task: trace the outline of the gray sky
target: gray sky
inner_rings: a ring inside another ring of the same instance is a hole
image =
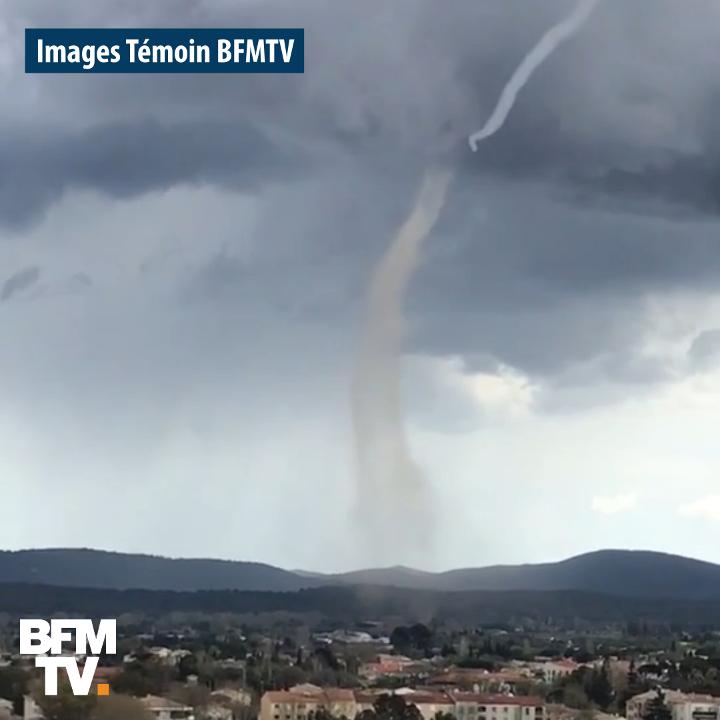
[[[716,116],[720,103],[720,6],[713,0],[694,0],[691,14],[681,0],[603,0],[583,31],[559,50],[532,78],[502,132],[471,154],[465,138],[484,123],[503,84],[538,37],[573,6],[563,0],[414,0],[347,2],[304,0],[65,3],[0,1],[0,547],[89,546],[183,556],[218,556],[327,570],[370,563],[353,523],[353,463],[350,421],[350,384],[366,285],[374,264],[406,214],[425,166],[438,161],[456,168],[456,179],[409,296],[405,386],[408,426],[414,453],[434,490],[436,547],[423,558],[387,557],[431,568],[556,559],[599,547],[652,548],[720,561],[720,445],[716,439],[720,410],[720,137]],[[303,76],[24,76],[23,28],[67,26],[305,26],[307,70]]]

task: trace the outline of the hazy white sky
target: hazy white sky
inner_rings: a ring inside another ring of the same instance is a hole
[[[405,562],[429,568],[550,560],[601,547],[657,548],[720,562],[720,442],[720,259],[717,107],[720,96],[719,5],[697,0],[690,15],[678,1],[604,2],[580,35],[561,49],[533,79],[504,130],[475,155],[467,150],[467,133],[479,127],[524,51],[573,3],[475,0],[340,4],[329,1],[183,2],[170,7],[136,1],[99,3],[0,2],[0,547],[85,546],[183,556],[217,556],[323,570]],[[370,557],[355,524],[349,387],[370,270],[408,209],[424,167],[439,158],[457,170],[450,197],[409,297],[405,393],[412,448],[434,494],[434,550],[410,557]],[[300,25],[306,27],[306,74],[302,76],[24,76],[21,33],[25,26]]]

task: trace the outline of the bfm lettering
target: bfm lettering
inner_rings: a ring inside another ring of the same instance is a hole
[[[44,668],[46,695],[58,695],[58,669],[64,668],[74,695],[88,696],[99,660],[98,656],[104,651],[108,654],[116,654],[116,619],[104,619],[99,621],[97,633],[94,628],[92,620],[87,619],[76,620],[54,619],[48,622],[40,619],[20,619],[20,654],[36,656],[35,666]],[[75,655],[87,656],[81,674],[77,658],[61,654],[71,646]]]

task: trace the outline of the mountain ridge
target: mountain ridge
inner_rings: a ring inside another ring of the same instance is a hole
[[[303,570],[287,570],[265,563],[205,558],[170,558],[158,555],[125,553],[87,548],[45,548],[0,552],[0,583],[27,583],[66,587],[187,591],[233,590],[267,592],[292,592],[315,587],[342,585],[367,585],[448,592],[473,591],[576,591],[635,597],[646,596],[697,599],[720,599],[720,565],[664,552],[614,549],[593,551],[555,562],[458,568],[435,573],[401,566],[374,568],[331,574],[315,573]]]

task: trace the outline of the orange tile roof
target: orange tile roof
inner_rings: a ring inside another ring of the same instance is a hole
[[[535,707],[544,706],[544,700],[534,697],[457,691],[453,692],[437,692],[421,690],[400,695],[408,703],[412,704],[441,705],[452,705],[456,702],[467,702],[490,705],[509,705]],[[276,691],[267,691],[261,700],[265,703],[275,703],[279,704],[299,702],[321,704],[336,702],[356,702],[362,704],[372,704],[382,695],[388,694],[387,690],[360,690],[356,691],[339,688],[325,688],[319,692],[304,692],[280,690]]]
[[[328,700],[332,702],[351,702],[355,700],[355,695],[353,690],[340,688],[326,688],[324,693]]]
[[[321,702],[321,694],[317,693],[306,693],[295,691],[277,690],[279,691],[268,691],[263,695],[263,699],[273,703],[304,702],[302,701]]]
[[[452,705],[454,704],[454,700],[444,693],[435,693],[415,692],[402,695],[408,704],[437,704]]]
[[[520,682],[527,681],[531,679],[528,675],[516,670],[502,670],[495,672],[484,671],[472,669],[463,669],[459,668],[442,672],[429,678],[427,682],[430,684],[456,684],[465,683]]]
[[[379,697],[381,693],[366,690],[362,691],[355,691],[354,695],[356,702],[363,704],[371,704]],[[384,692],[387,694],[387,691]]]
[[[340,688],[324,688],[318,691],[286,690],[268,691],[263,695],[263,700],[273,703],[306,702],[315,703],[340,702],[353,702],[356,696],[352,690]]]

